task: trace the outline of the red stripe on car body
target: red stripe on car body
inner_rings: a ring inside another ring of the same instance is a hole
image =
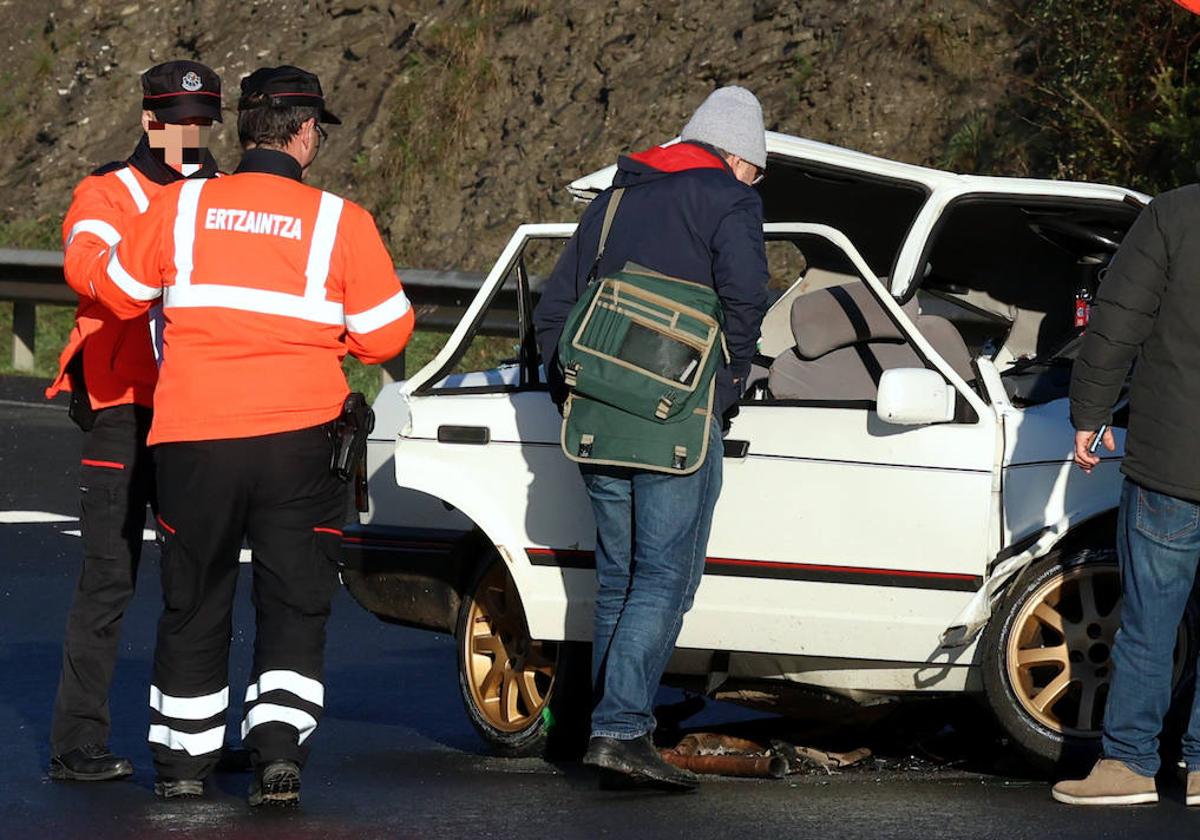
[[[796,563],[708,557],[705,565],[724,565],[779,569],[789,569],[871,575],[892,575],[904,577],[974,581],[976,576],[968,574],[876,568],[870,567],[855,567],[819,564]]]

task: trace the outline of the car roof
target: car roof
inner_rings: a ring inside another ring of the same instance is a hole
[[[961,174],[888,159],[842,147],[777,132],[765,132],[768,157],[780,157],[811,161],[826,165],[924,185],[932,192],[942,190],[952,192],[1060,194],[1120,201],[1129,195],[1144,203],[1149,201],[1149,196],[1121,186],[1073,181]],[[611,185],[616,169],[615,163],[570,182],[566,189],[578,198],[589,199]],[[678,142],[678,137],[663,145]]]

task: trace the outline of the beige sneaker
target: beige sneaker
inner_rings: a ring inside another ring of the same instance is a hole
[[[1189,806],[1200,806],[1200,771],[1187,772],[1186,804]]]
[[[1140,775],[1119,760],[1103,759],[1096,763],[1087,778],[1081,780],[1063,781],[1053,786],[1052,795],[1056,801],[1074,805],[1131,805],[1158,802],[1158,797],[1154,779]],[[1196,783],[1197,804],[1200,804],[1200,778]],[[1189,793],[1193,790],[1189,783]]]

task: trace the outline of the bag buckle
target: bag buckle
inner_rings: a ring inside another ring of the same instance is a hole
[[[675,394],[672,392],[660,398],[655,413],[656,418],[660,420],[666,420],[673,404]]]
[[[564,368],[564,380],[566,385],[571,388],[577,387],[577,378],[578,374],[581,369],[581,365],[577,362],[572,362]]]
[[[687,448],[683,446],[675,446],[674,451],[673,468],[679,470],[685,469],[686,464],[687,454]]]
[[[594,441],[594,436],[590,434],[584,434],[580,436],[580,441],[577,453],[578,457],[583,458],[589,458],[592,453],[592,449]]]

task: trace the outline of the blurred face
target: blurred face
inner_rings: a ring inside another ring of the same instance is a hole
[[[207,118],[187,118],[178,123],[165,123],[158,120],[152,111],[144,111],[142,117],[143,128],[146,133],[150,147],[161,153],[166,164],[177,170],[182,170],[185,165],[198,165],[203,162],[204,152],[207,148],[212,129],[212,120]]]

